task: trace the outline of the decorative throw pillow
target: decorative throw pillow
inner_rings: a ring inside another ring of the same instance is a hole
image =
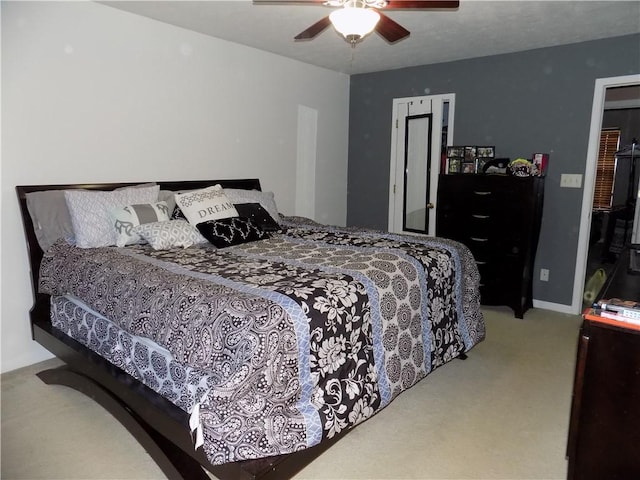
[[[48,190],[46,191],[31,192],[26,194],[27,207],[34,225],[35,232],[39,245],[44,252],[60,238],[73,238],[74,234],[72,222],[65,199],[64,190]]]
[[[234,205],[240,217],[248,218],[258,227],[265,232],[269,232],[278,230],[281,228],[277,221],[269,215],[266,209],[264,209],[260,203],[243,203]]]
[[[187,220],[185,216],[179,206],[176,205],[173,210],[171,217],[172,220],[182,219],[183,220]]]
[[[202,222],[239,216],[232,202],[228,199],[220,185],[216,185],[204,189],[192,191],[187,193],[175,193],[175,199],[177,204],[188,221],[194,226]]]
[[[133,227],[133,232],[141,237],[146,241],[156,250],[161,250],[178,247],[186,248],[193,245],[206,243],[209,241],[202,236],[196,228],[185,220],[169,220],[171,221],[156,222],[143,224]]]
[[[250,219],[242,217],[234,217],[223,219],[203,222],[197,225],[197,228],[204,237],[216,247],[221,248],[263,239],[271,237],[268,233],[263,231],[254,224]]]
[[[162,190],[162,188],[159,192],[158,197],[158,201],[164,201],[167,203],[168,209],[169,212],[173,212],[173,211],[175,207],[175,201],[174,192],[169,190]]]
[[[90,248],[116,245],[116,235],[111,218],[110,212],[117,207],[135,204],[153,203],[157,201],[159,185],[145,187],[134,187],[111,191],[96,191],[66,190],[64,195],[68,207],[74,230],[76,245],[81,248]]]
[[[224,191],[227,196],[232,202],[233,204],[250,203],[260,203],[267,211],[272,218],[278,222],[280,221],[280,216],[276,204],[273,192],[265,192],[257,190],[249,190],[225,188]]]
[[[131,244],[140,242],[140,236],[133,232],[133,228],[138,225],[169,220],[169,213],[167,203],[162,201],[154,203],[130,205],[114,209],[111,213],[114,228],[116,232],[116,246],[121,247]]]

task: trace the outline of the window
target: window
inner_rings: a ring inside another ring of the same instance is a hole
[[[597,163],[595,187],[593,202],[593,210],[609,210],[611,207],[613,194],[616,165],[616,158],[615,153],[618,149],[620,137],[620,129],[603,129],[601,132],[598,158]]]

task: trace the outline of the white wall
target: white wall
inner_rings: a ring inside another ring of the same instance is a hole
[[[318,111],[315,212],[317,221],[344,225],[346,218],[346,195],[349,80],[347,76],[133,15],[103,5],[87,2],[2,2],[2,233],[2,304],[1,309],[2,371],[8,371],[51,356],[30,338],[28,314],[32,301],[26,250],[14,187],[20,184],[32,184],[259,177],[265,190],[273,190],[282,213],[294,213],[298,106],[303,105]]]

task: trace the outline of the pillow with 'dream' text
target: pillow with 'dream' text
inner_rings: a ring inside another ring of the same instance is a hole
[[[237,217],[238,213],[233,204],[227,197],[219,184],[205,189],[196,190],[185,193],[175,193],[176,204],[190,223],[195,226],[203,222],[226,218]]]

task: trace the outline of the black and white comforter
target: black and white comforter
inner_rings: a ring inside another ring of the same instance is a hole
[[[208,390],[196,401],[204,451],[213,464],[287,453],[311,446],[367,419],[438,366],[458,356],[484,338],[484,325],[479,307],[478,274],[474,260],[466,247],[451,241],[318,226],[290,219],[284,230],[268,239],[219,250],[211,246],[155,251],[145,244],[119,248],[79,249],[61,242],[46,252],[41,269],[41,292],[53,295],[72,295],[131,334],[147,337],[168,350],[179,363],[209,374]]]

